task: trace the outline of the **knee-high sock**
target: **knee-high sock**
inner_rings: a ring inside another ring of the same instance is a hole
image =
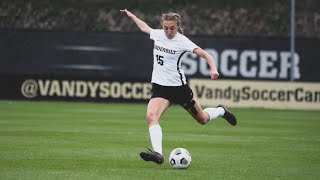
[[[158,153],[162,154],[162,129],[160,125],[158,124],[156,124],[149,127],[149,132],[152,145],[154,151],[158,152]]]
[[[225,111],[222,107],[218,107],[216,108],[205,108],[203,111],[207,112],[209,114],[210,120],[212,120],[218,117],[219,116],[223,116],[225,112]]]

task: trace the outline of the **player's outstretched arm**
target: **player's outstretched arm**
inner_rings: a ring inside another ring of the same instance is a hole
[[[138,18],[132,13],[126,9],[122,10],[119,11],[125,13],[126,13],[128,17],[130,17],[136,24],[140,29],[143,32],[147,34],[151,34],[150,33],[151,28],[143,21]]]
[[[211,71],[210,72],[211,79],[216,80],[214,79],[218,79],[219,75],[219,74],[213,60],[212,56],[201,48],[196,48],[195,50],[194,48],[194,53],[195,53],[206,60],[206,61],[210,67]]]

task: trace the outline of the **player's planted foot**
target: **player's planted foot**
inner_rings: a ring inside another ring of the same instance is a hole
[[[224,115],[222,117],[228,121],[231,125],[235,126],[237,123],[236,117],[224,106],[224,105],[220,104],[216,107],[222,107],[225,111]]]
[[[149,149],[149,152],[142,152],[140,153],[140,157],[145,161],[151,161],[156,163],[160,165],[164,162],[163,156],[157,152],[153,151]]]

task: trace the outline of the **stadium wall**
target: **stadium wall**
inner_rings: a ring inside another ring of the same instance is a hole
[[[150,80],[153,63],[152,58],[153,43],[148,37],[141,33],[100,33],[78,32],[17,31],[9,31],[1,30],[0,35],[1,58],[0,75],[1,90],[0,99],[39,100],[54,100],[120,102],[146,102],[150,96]],[[257,107],[305,109],[311,106],[315,109],[320,109],[320,76],[318,70],[320,63],[317,59],[317,47],[320,47],[320,41],[316,39],[298,39],[294,59],[294,74],[295,82],[288,82],[290,78],[291,62],[289,47],[289,39],[277,38],[229,37],[197,36],[190,36],[191,40],[209,52],[214,58],[221,76],[219,81],[209,81],[209,69],[204,60],[191,53],[185,53],[182,68],[190,80],[189,83],[195,92],[196,97],[206,106],[215,100],[221,102],[225,101],[233,106],[240,107]],[[242,92],[241,98],[237,97],[237,92]],[[225,93],[222,97],[218,93]],[[217,100],[211,97],[219,97]]]

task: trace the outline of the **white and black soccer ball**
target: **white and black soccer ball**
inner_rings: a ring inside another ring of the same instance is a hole
[[[169,160],[169,164],[170,164],[172,168],[177,169],[185,169],[189,167],[191,163],[191,155],[186,149],[182,148],[176,148],[170,153]]]

